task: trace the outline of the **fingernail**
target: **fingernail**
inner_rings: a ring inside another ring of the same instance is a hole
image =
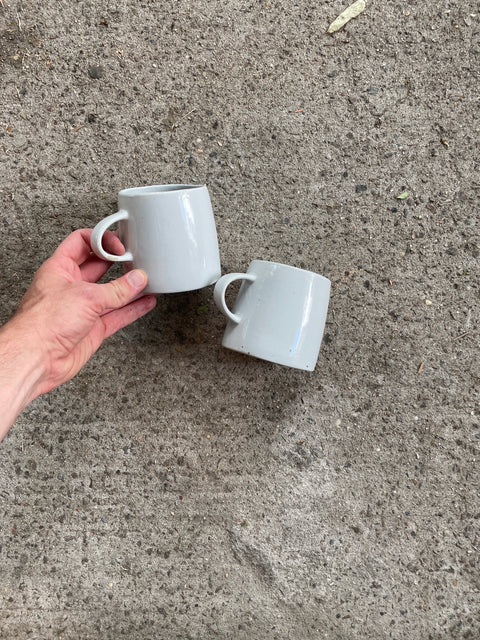
[[[131,271],[127,273],[127,278],[130,284],[136,288],[140,287],[146,284],[147,277],[145,273],[141,269],[136,269]]]

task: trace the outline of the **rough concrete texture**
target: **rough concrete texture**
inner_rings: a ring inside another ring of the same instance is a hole
[[[243,270],[254,257],[275,260],[317,271],[332,279],[331,304],[319,363],[312,375],[228,352],[220,346],[225,320],[212,304],[212,289],[161,297],[156,311],[108,340],[75,380],[28,406],[0,448],[0,636],[5,639],[50,638],[400,639],[480,638],[479,522],[480,367],[478,355],[479,275],[479,4],[473,0],[369,1],[365,12],[332,37],[324,32],[348,1],[128,0],[33,2],[0,1],[1,147],[1,320],[9,318],[36,269],[72,229],[91,226],[115,208],[117,191],[126,186],[180,182],[208,184],[215,213],[224,272]]]

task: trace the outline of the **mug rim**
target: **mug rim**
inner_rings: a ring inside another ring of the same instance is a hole
[[[182,191],[192,190],[204,188],[206,184],[165,184],[163,185],[147,185],[136,187],[131,187],[123,189],[119,192],[118,196],[135,197],[147,196],[164,193],[178,193]]]
[[[270,264],[273,265],[286,268],[306,274],[316,276],[330,283],[331,285],[331,281],[327,277],[320,274],[316,272],[298,267],[291,265],[274,261],[258,259],[251,260],[251,262],[247,270],[247,273],[255,262],[256,263]]]

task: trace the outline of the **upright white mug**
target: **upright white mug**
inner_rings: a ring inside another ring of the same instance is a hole
[[[107,217],[98,223],[92,232],[91,245],[93,252],[99,257],[112,262],[124,262],[126,271],[135,268],[143,269],[148,275],[148,283],[143,292],[158,294],[194,290],[215,283],[221,274],[219,251],[215,223],[208,190],[204,185],[176,185],[159,185],[131,188],[120,191],[118,197],[119,211]],[[106,229],[119,222],[119,236],[126,249],[123,255],[108,254],[102,247],[102,237]]]
[[[331,283],[327,278],[315,273],[290,266],[273,262],[253,260],[246,273],[233,273],[222,276],[215,285],[214,294],[215,303],[229,320],[221,344],[227,348],[266,360],[295,368],[311,371],[315,368],[323,335],[328,307]],[[237,280],[243,280],[231,312],[225,301],[225,292],[230,283]]]

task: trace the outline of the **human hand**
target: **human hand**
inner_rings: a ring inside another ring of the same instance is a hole
[[[9,323],[10,336],[14,330],[21,342],[40,354],[42,369],[34,394],[40,395],[69,380],[79,371],[106,338],[154,308],[157,299],[152,294],[139,297],[147,282],[147,276],[143,271],[133,270],[121,277],[106,284],[96,284],[112,265],[92,255],[90,244],[91,229],[82,229],[74,232],[63,241],[52,256],[39,268],[16,313]],[[109,252],[120,254],[125,250],[116,234],[109,232],[104,235],[104,243]]]

